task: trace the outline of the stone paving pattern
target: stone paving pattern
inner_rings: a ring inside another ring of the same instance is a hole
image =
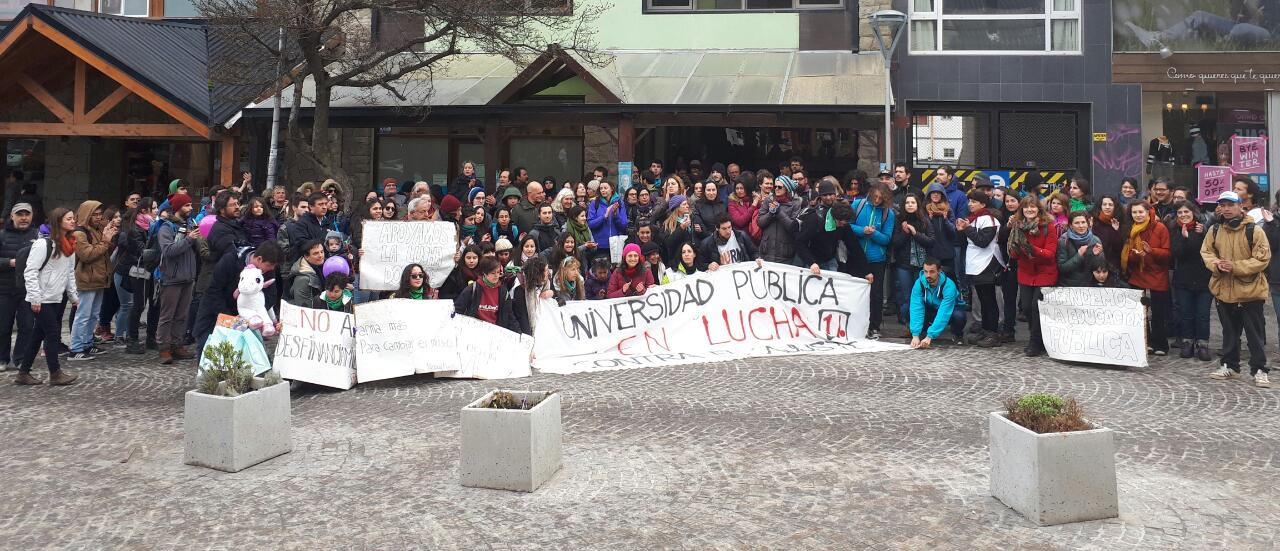
[[[311,387],[293,395],[293,452],[234,475],[183,465],[182,396],[193,384],[194,363],[163,367],[118,353],[74,366],[82,380],[73,387],[32,387],[0,386],[0,548],[11,549],[848,549],[1225,549],[1279,549],[1280,502],[1272,485],[1278,470],[1280,389],[1256,389],[1248,377],[1226,383],[1208,380],[1209,363],[1156,357],[1149,368],[1120,370],[1024,359],[1020,345],[990,350],[951,347],[931,351],[797,357],[498,381],[437,380],[424,376],[364,384],[344,393]],[[1006,396],[1032,390],[1076,395],[1095,419],[1117,431],[1120,518],[1040,528],[988,496],[987,414]],[[463,488],[457,477],[459,409],[492,388],[560,389],[564,402],[564,469],[535,494]]]

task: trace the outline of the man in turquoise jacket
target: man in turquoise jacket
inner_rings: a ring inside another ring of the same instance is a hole
[[[877,184],[871,185],[864,198],[855,200],[851,206],[855,214],[849,224],[857,237],[871,272],[874,276],[870,291],[871,307],[867,339],[877,340],[880,336],[884,300],[885,270],[888,259],[887,249],[894,229],[895,215],[890,192],[884,186]]]
[[[931,258],[925,261],[921,274],[912,288],[910,303],[910,330],[912,337],[911,348],[928,348],[934,339],[941,335],[942,331],[949,325],[956,343],[961,343],[966,319],[963,308],[958,307],[960,296],[956,283],[941,272],[939,260]]]

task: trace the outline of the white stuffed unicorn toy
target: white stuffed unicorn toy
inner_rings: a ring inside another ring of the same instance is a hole
[[[247,265],[240,274],[237,290],[233,293],[236,298],[239,316],[247,321],[252,328],[260,330],[264,337],[272,337],[275,333],[275,321],[272,313],[266,306],[263,290],[270,286],[274,283],[274,279],[264,281],[263,271],[252,265]]]

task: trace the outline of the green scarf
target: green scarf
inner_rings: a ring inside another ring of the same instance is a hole
[[[424,297],[424,291],[425,287],[420,287],[416,288],[410,288],[409,298],[416,300],[422,300]]]
[[[592,234],[590,228],[585,225],[580,225],[574,220],[567,221],[565,230],[574,238],[576,246],[581,246],[593,240]]]
[[[341,310],[345,300],[349,299],[352,295],[351,291],[344,289],[343,293],[336,299],[329,299],[329,293],[324,293],[325,301],[330,310]]]
[[[837,226],[836,222],[832,216],[832,212],[830,208],[828,208],[826,213],[825,222],[825,231],[835,231]]]

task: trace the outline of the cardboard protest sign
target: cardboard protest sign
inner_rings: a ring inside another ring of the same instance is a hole
[[[869,282],[833,271],[817,276],[793,266],[767,262],[759,269],[755,263],[736,263],[648,289],[643,296],[603,300],[571,302],[557,309],[553,304],[540,308],[535,333],[535,367],[545,373],[568,373],[653,366],[664,366],[755,357],[801,354],[837,354],[872,351],[903,350],[906,346],[863,339],[868,327]]]
[[[1199,165],[1197,169],[1198,181],[1198,202],[1203,203],[1211,203],[1216,202],[1219,196],[1224,192],[1231,190],[1232,167]]]
[[[284,379],[296,380],[341,389],[350,389],[355,383],[355,373],[353,368],[355,340],[354,335],[355,325],[354,316],[341,312],[296,307],[284,301],[281,305],[280,317],[283,327],[275,352],[274,365]]]
[[[361,288],[365,290],[394,290],[398,288],[400,277],[405,266],[414,263],[421,264],[425,268],[431,288],[439,288],[455,267],[454,255],[457,251],[458,241],[456,225],[448,222],[430,221],[365,221],[363,225],[362,249],[363,253],[359,260]]]
[[[1266,138],[1260,137],[1248,137],[1232,136],[1231,141],[1231,170],[1238,174],[1258,174],[1267,172],[1267,159]]]
[[[1143,367],[1147,365],[1144,307],[1141,302],[1142,290],[1131,289],[1073,287],[1043,288],[1044,299],[1038,304],[1044,345],[1050,357],[1063,360],[1126,366]]]
[[[357,378],[360,383],[421,373],[439,373],[443,376],[466,378],[495,379],[530,376],[529,360],[532,344],[531,338],[467,316],[455,316],[452,300],[433,300],[390,299],[356,305]]]

